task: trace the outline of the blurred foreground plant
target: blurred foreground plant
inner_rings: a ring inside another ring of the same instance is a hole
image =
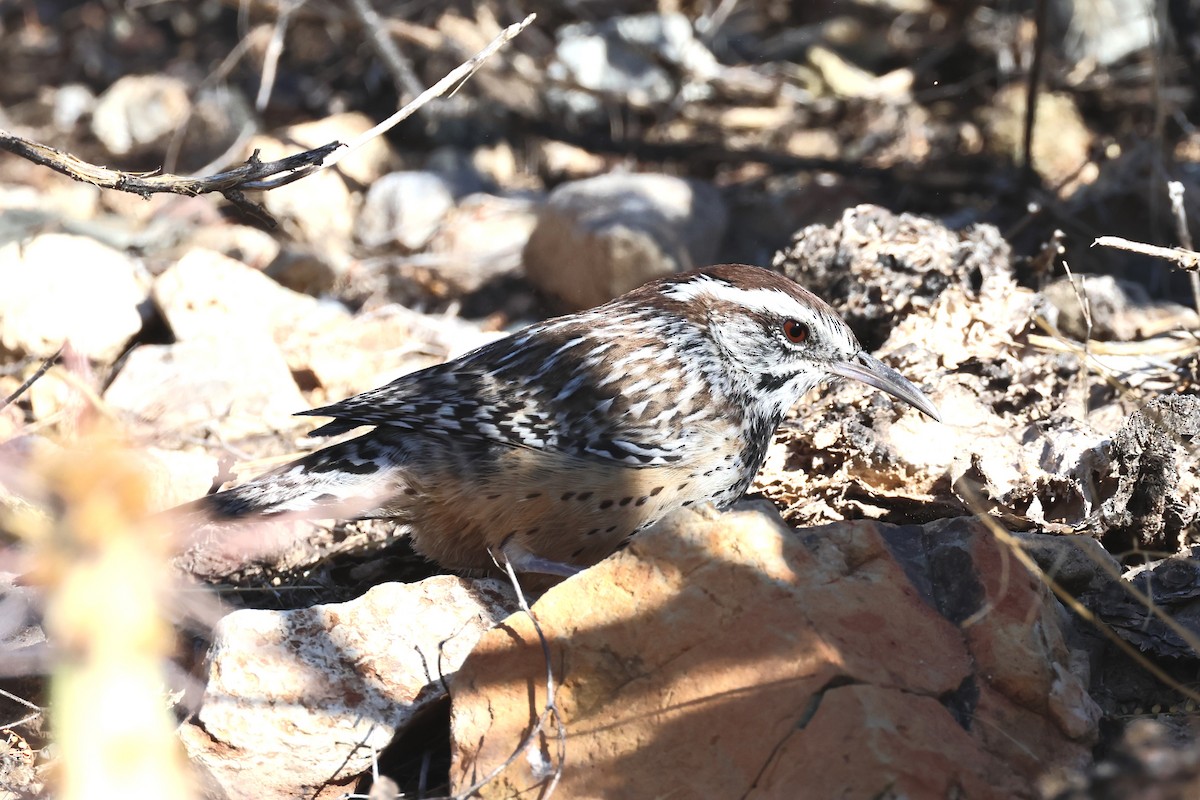
[[[170,538],[155,519],[147,519],[153,485],[136,453],[122,448],[112,438],[92,434],[63,450],[49,445],[36,450],[20,473],[18,493],[33,503],[10,506],[2,525],[17,536],[26,551],[25,580],[45,589],[45,630],[54,652],[49,696],[51,729],[61,756],[55,778],[60,798],[157,797],[190,798],[195,792],[166,698],[165,663],[174,642],[164,606],[171,583]]]

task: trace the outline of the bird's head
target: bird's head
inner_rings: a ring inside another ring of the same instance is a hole
[[[912,382],[864,351],[849,327],[827,303],[786,277],[766,269],[743,265],[720,265],[666,278],[648,287],[667,302],[681,302],[680,311],[704,326],[725,361],[725,373],[733,383],[729,390],[744,397],[752,397],[769,416],[780,420],[789,408],[820,381],[833,375],[851,378],[880,389],[940,421],[936,407]]]

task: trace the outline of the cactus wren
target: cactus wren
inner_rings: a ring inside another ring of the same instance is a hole
[[[407,527],[416,550],[448,569],[488,569],[497,554],[519,571],[570,574],[611,554],[623,540],[680,507],[707,501],[724,507],[743,495],[762,465],[772,436],[791,406],[826,376],[846,376],[883,390],[937,419],[936,408],[911,382],[863,351],[850,329],[826,303],[780,274],[752,266],[722,265],[659,279],[594,309],[541,322],[449,362],[406,375],[386,385],[329,406],[301,413],[335,418],[310,435],[336,435],[367,425],[372,431],[314,453],[245,484],[206,497],[198,504],[211,518],[226,519],[288,512],[310,517],[331,516],[331,507],[369,497],[375,516],[393,517]]]

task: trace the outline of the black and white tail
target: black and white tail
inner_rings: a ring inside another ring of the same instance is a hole
[[[205,497],[188,506],[188,510],[202,513],[212,520],[230,520],[284,514],[313,518],[361,516],[381,506],[404,487],[403,477],[410,459],[403,442],[380,436],[377,430],[354,439],[320,450],[241,485]]]

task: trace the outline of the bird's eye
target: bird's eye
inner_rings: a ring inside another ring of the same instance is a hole
[[[793,319],[784,320],[782,327],[784,334],[789,341],[796,344],[804,343],[808,338],[810,334],[810,328],[805,324]]]

